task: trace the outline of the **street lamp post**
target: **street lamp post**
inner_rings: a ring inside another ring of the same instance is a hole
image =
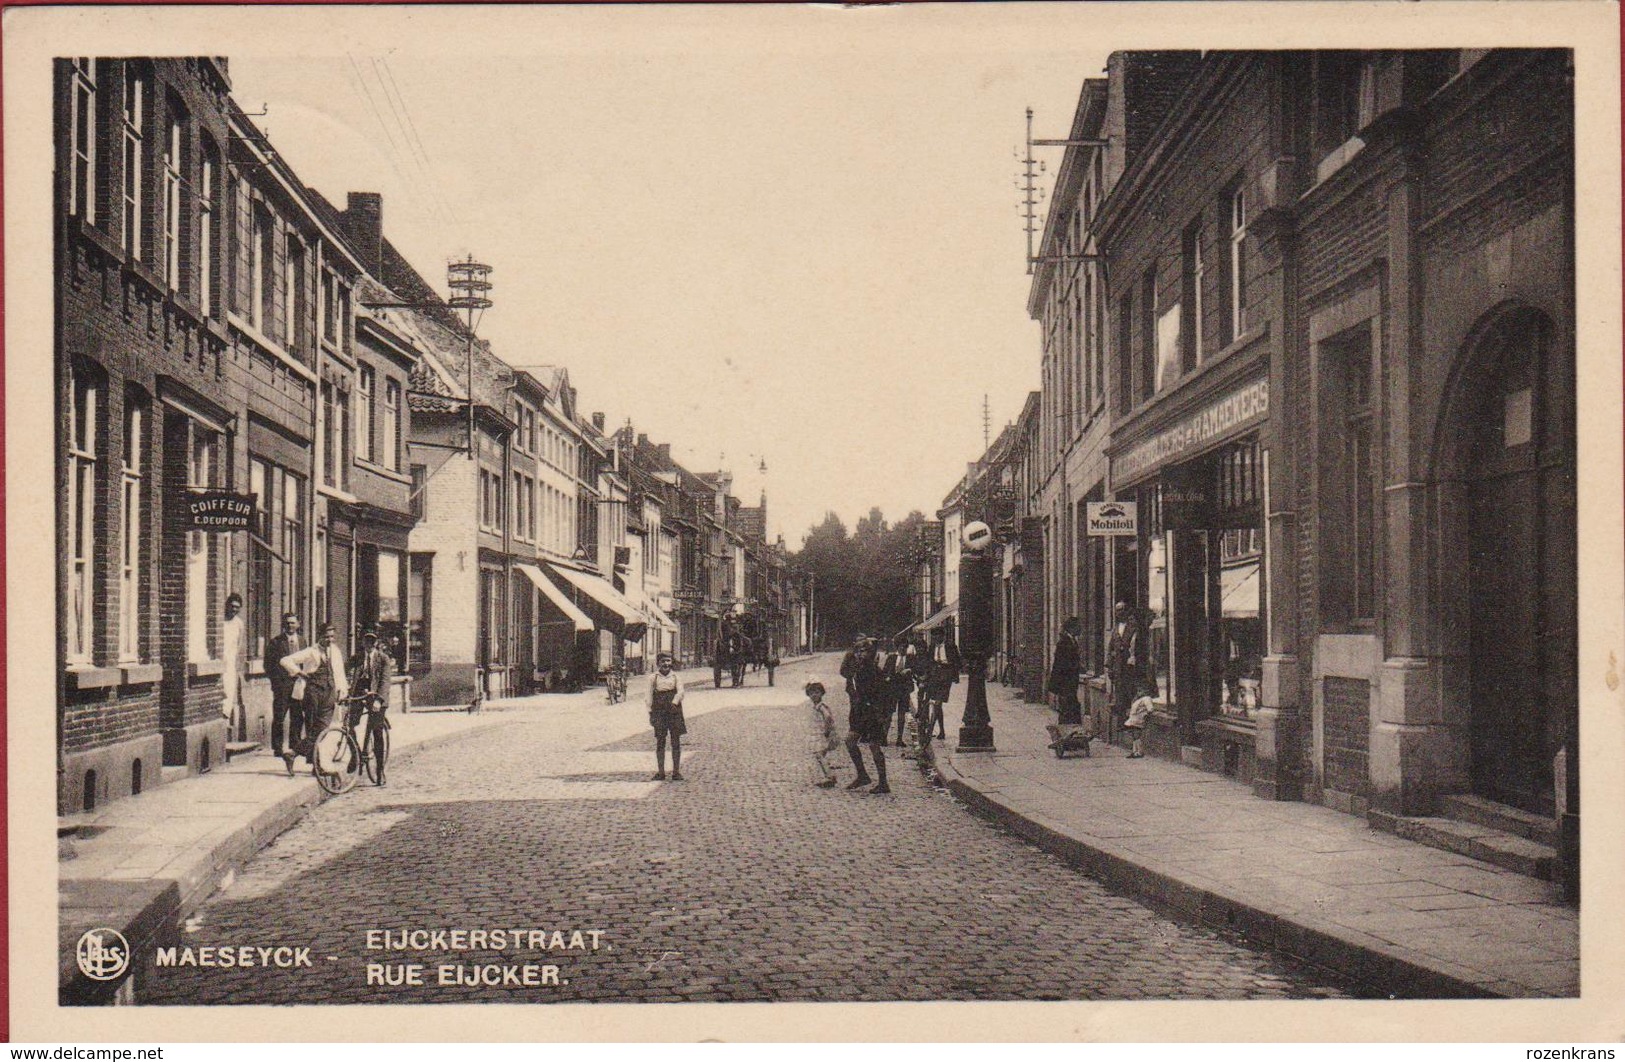
[[[959,605],[960,621],[960,649],[967,673],[966,700],[956,752],[996,752],[986,693],[986,669],[993,642],[992,576],[994,563],[993,550],[989,548],[965,550],[961,557]]]

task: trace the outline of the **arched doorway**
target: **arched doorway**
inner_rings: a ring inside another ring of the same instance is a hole
[[[1574,359],[1570,345],[1558,342],[1548,318],[1532,309],[1513,308],[1494,315],[1463,358],[1444,421],[1447,476],[1456,486],[1465,557],[1446,547],[1440,558],[1448,565],[1452,554],[1466,562],[1458,615],[1465,620],[1467,722],[1471,785],[1477,795],[1547,816],[1555,811],[1554,759],[1565,744],[1577,687]]]

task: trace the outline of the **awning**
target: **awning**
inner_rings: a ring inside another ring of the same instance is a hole
[[[679,632],[679,627],[642,589],[629,589],[627,597],[636,602],[646,616],[656,625],[672,632]]]
[[[557,564],[549,564],[553,571],[591,598],[626,625],[646,625],[647,621],[637,607],[609,583],[593,575]]]
[[[593,621],[572,602],[567,595],[536,566],[523,563],[515,563],[514,567],[523,573],[541,593],[571,621],[576,632],[591,632],[595,627]]]
[[[922,631],[928,631],[940,626],[947,620],[955,615],[957,611],[957,600],[943,607],[919,624],[916,629]]]

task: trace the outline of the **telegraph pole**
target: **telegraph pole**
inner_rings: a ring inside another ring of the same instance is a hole
[[[466,358],[468,422],[467,426],[468,458],[473,461],[476,457],[476,403],[474,389],[474,353],[477,321],[492,304],[488,294],[492,287],[488,278],[492,270],[491,266],[474,261],[471,255],[465,260],[448,264],[448,287],[452,295],[447,304],[455,310],[463,310],[466,316]]]

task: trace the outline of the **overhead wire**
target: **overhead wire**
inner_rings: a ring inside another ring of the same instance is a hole
[[[437,209],[436,204],[424,195],[421,181],[415,179],[407,172],[406,163],[410,154],[410,146],[403,155],[402,148],[377,102],[360,65],[353,54],[346,55],[354,74],[357,84],[376,122],[388,141],[390,166],[412,195],[421,199],[431,213]]]
[[[444,194],[438,176],[433,172],[432,164],[411,111],[410,110],[386,57],[374,63],[381,63],[382,72],[388,78],[388,86],[400,104],[400,115],[404,116],[406,130],[422,161],[431,191],[440,202],[451,223],[460,224],[454,205]]]

